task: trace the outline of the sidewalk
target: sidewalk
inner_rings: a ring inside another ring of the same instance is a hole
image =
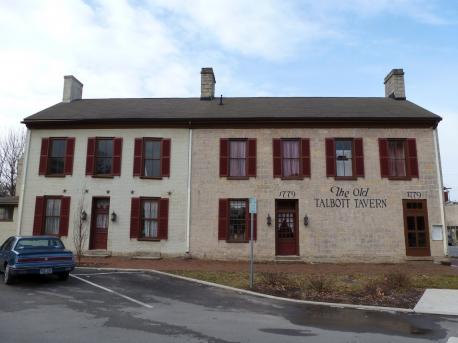
[[[415,307],[413,311],[420,313],[438,314],[453,315],[458,315],[458,290],[442,289],[427,289]]]

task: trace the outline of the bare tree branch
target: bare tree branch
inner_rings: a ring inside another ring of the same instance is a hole
[[[24,152],[25,138],[25,131],[21,129],[22,130],[10,130],[7,135],[0,140],[0,195],[4,196],[7,195],[14,196],[16,193],[16,184],[18,173],[18,162],[22,157]]]
[[[89,233],[88,228],[88,223],[87,214],[85,211],[85,187],[83,185],[80,199],[77,205],[73,220],[74,225],[73,230],[73,241],[75,248],[75,252],[79,264],[84,252]]]

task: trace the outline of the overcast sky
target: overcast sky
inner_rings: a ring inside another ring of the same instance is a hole
[[[2,0],[0,4],[0,107],[1,135],[11,128],[20,127],[20,119],[62,100],[63,75],[73,74],[84,83],[83,98],[118,97],[195,97],[200,95],[200,67],[212,66],[216,74],[216,93],[230,96],[384,96],[383,78],[391,68],[404,68],[407,98],[444,118],[439,127],[445,185],[455,188],[451,197],[458,201],[458,154],[456,149],[458,130],[458,1],[408,0],[287,1],[283,0],[210,1],[202,0],[101,1],[61,0],[50,1]]]

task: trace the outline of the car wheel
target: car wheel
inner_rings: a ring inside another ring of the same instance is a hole
[[[66,281],[69,277],[69,272],[62,272],[64,273],[59,273],[58,276],[59,280],[64,281]]]
[[[12,275],[11,274],[9,265],[6,265],[5,267],[4,274],[4,278],[3,276],[4,282],[5,284],[9,285],[13,283],[13,279],[14,279]]]

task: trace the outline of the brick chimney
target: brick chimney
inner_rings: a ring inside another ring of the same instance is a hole
[[[82,94],[83,84],[72,75],[66,75],[64,77],[63,102],[67,102],[68,103],[73,101],[82,99]]]
[[[385,97],[389,97],[398,100],[405,100],[406,98],[405,92],[404,73],[403,69],[392,69],[390,73],[386,76],[384,80],[385,88]]]
[[[213,68],[209,67],[207,68],[202,68],[201,71],[201,95],[200,99],[203,100],[210,100],[214,99],[215,93],[215,86],[216,82],[213,70]]]

